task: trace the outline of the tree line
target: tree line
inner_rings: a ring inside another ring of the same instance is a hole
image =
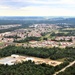
[[[61,64],[54,67],[50,65],[43,63],[38,65],[31,61],[26,61],[26,62],[15,64],[10,66],[6,65],[0,65],[0,75],[51,75],[58,71],[64,67],[69,64],[69,63],[70,62],[66,61]],[[53,47],[55,48],[35,48],[27,47],[25,48],[21,46],[21,47],[12,46],[8,46],[0,50],[0,59],[2,57],[11,56],[9,55],[13,54],[28,55],[33,56],[45,58],[49,58],[50,57],[51,59],[51,56],[56,56],[53,54],[57,54],[58,56],[63,55],[62,54],[65,50],[65,54],[64,52],[63,56],[64,55],[67,54],[66,51],[67,53],[66,49],[67,51],[68,49],[68,53],[70,53],[70,55],[74,53],[75,52],[72,53],[71,51],[75,50],[75,49],[71,48],[62,49],[58,48]],[[61,54],[59,55],[58,53],[59,53]],[[66,56],[69,57],[67,55]],[[62,58],[61,56],[60,58]]]
[[[12,65],[11,66],[7,65],[0,65],[0,75],[50,75],[54,74],[54,73],[67,65],[68,65],[68,62],[64,62],[64,63],[58,66],[54,67],[44,63],[40,64],[36,64],[33,62],[29,60],[29,61],[24,62]]]
[[[75,75],[75,63],[74,65],[68,68],[63,72],[61,72],[58,74],[56,75]]]
[[[49,58],[55,60],[65,58],[65,60],[72,61],[75,59],[75,48],[71,47],[61,48],[53,47],[55,48],[41,48],[43,47],[39,48],[35,47],[35,48],[28,47],[24,47],[20,46],[19,47],[15,46],[8,46],[0,50],[0,57],[10,56],[12,54],[17,54],[26,55],[38,57],[43,58]]]

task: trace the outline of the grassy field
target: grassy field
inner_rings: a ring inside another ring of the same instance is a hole
[[[62,30],[75,30],[75,28],[65,28]]]
[[[65,58],[61,58],[63,59],[59,59],[56,61],[64,62],[65,60]]]
[[[5,43],[2,42],[0,42],[0,46],[1,46]]]

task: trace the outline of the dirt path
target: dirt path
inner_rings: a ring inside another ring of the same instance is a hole
[[[72,66],[75,62],[74,60],[73,62],[72,62],[67,66],[57,72],[54,72],[56,73],[52,75],[56,75],[60,73],[61,72],[65,71],[68,67]]]

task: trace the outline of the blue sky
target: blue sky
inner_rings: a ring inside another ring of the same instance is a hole
[[[75,16],[75,0],[0,0],[0,16]]]

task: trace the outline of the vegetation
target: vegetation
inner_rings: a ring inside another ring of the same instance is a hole
[[[44,63],[42,64],[40,64],[38,65],[33,62],[29,61],[26,61],[26,62],[15,64],[11,66],[5,65],[0,65],[0,75],[51,75],[55,73],[57,71],[61,69],[67,65],[69,64],[69,62],[65,62],[61,64],[58,66],[54,67]],[[6,47],[0,50],[0,57],[10,56],[12,54],[16,54],[27,55],[41,57],[46,58],[50,56],[51,55],[52,57],[53,53],[54,55],[55,49],[56,51],[60,49],[58,48],[49,48],[51,49],[45,48],[32,48],[28,47],[30,48],[18,47],[13,46],[9,46],[7,47]]]
[[[29,61],[27,61],[25,62],[16,64],[15,66],[15,64],[11,66],[5,65],[0,65],[0,75],[52,75],[53,74],[60,69],[66,66],[67,65],[69,64],[64,62],[63,64],[62,64],[58,66],[54,67],[44,63],[42,64],[40,64],[38,65],[33,62]]]
[[[51,33],[50,37],[51,36],[75,36],[75,27],[70,29],[71,28],[65,28],[63,27],[62,29],[60,28],[57,33],[55,31]]]
[[[15,38],[13,39],[22,38],[16,35],[13,36],[4,36],[4,38]]]
[[[52,41],[61,42],[72,42],[72,38],[71,38],[68,40],[63,39],[59,40],[56,40],[55,38],[53,39],[52,40]]]
[[[14,40],[14,42],[21,43],[28,42],[33,40],[38,41],[42,40],[41,39],[40,37],[26,37],[25,39],[17,41],[18,40]]]
[[[20,27],[12,27],[14,28],[5,29],[1,29],[0,32],[1,33],[12,31],[16,30],[17,29],[22,28]]]
[[[0,65],[0,75],[52,75],[54,72],[54,67],[44,64],[36,65],[35,66],[34,62],[28,61],[26,62],[25,62],[15,65],[10,66],[6,65]]]
[[[67,32],[67,34],[63,33],[59,33],[61,32],[57,33],[53,32],[53,34],[52,32],[50,36],[69,36]]]
[[[69,61],[73,61],[75,58],[75,48],[67,47],[65,49],[57,48],[53,47],[55,48],[38,48],[34,47],[36,48],[26,47],[27,48],[22,47],[10,46],[7,47],[0,50],[0,57],[10,56],[12,54],[17,54],[26,55],[38,57],[43,58],[48,58],[56,60],[59,59],[65,58],[65,60]]]
[[[59,59],[63,59],[64,58],[66,62],[65,62],[62,64],[58,66],[54,67],[53,66],[47,65],[45,63],[37,65],[34,62],[28,61],[21,63],[15,65],[15,64],[11,66],[5,65],[0,65],[0,75],[51,75],[53,74],[70,63],[68,62],[71,61],[75,60],[75,48],[69,47],[64,48],[66,49],[57,48],[53,47],[55,48],[38,48],[34,47],[36,48],[26,47],[26,48],[21,46],[19,47],[13,46],[9,46],[7,47],[6,47],[2,49],[0,49],[0,58],[4,57],[9,56],[12,54],[16,54],[25,55],[33,56],[43,58],[49,58],[55,60]],[[41,19],[42,20],[38,19],[35,20],[35,18],[27,20],[29,19],[27,17],[27,19],[24,17],[16,17],[18,18],[14,17],[16,18],[12,17],[5,17],[5,19],[3,18],[4,19],[0,19],[0,25],[16,24],[22,24],[22,27],[20,27],[21,28],[28,27],[29,25],[38,24],[36,23],[41,24],[41,23],[50,24],[57,24],[62,27],[61,30],[62,28],[61,32],[62,32],[64,33],[60,33],[60,30],[58,33],[53,32],[50,36],[50,37],[54,38],[52,37],[59,36],[75,36],[75,30],[63,30],[66,26],[70,27],[75,28],[75,18],[71,18],[59,20],[53,20],[55,21],[48,19],[49,20]],[[62,72],[57,75],[75,75],[75,63],[74,65],[67,69],[63,72]],[[32,41],[30,40],[40,41],[40,38],[34,37],[28,37],[23,40],[18,41],[14,40],[14,42],[22,43]],[[19,27],[15,27],[17,28],[13,28],[0,30],[0,33],[6,32],[8,31],[12,31],[16,29],[20,29],[19,28]],[[47,40],[49,38],[43,36],[47,35],[47,33],[42,33],[43,38],[44,37],[43,40]],[[9,35],[9,38],[17,38],[19,37],[15,36],[10,37]],[[64,40],[58,40],[61,41],[66,41]],[[72,41],[71,39],[68,41]],[[65,33],[66,32],[68,33]],[[1,44],[2,46],[2,43]]]
[[[57,75],[75,75],[75,63],[74,65],[68,68],[63,72],[61,72]]]

